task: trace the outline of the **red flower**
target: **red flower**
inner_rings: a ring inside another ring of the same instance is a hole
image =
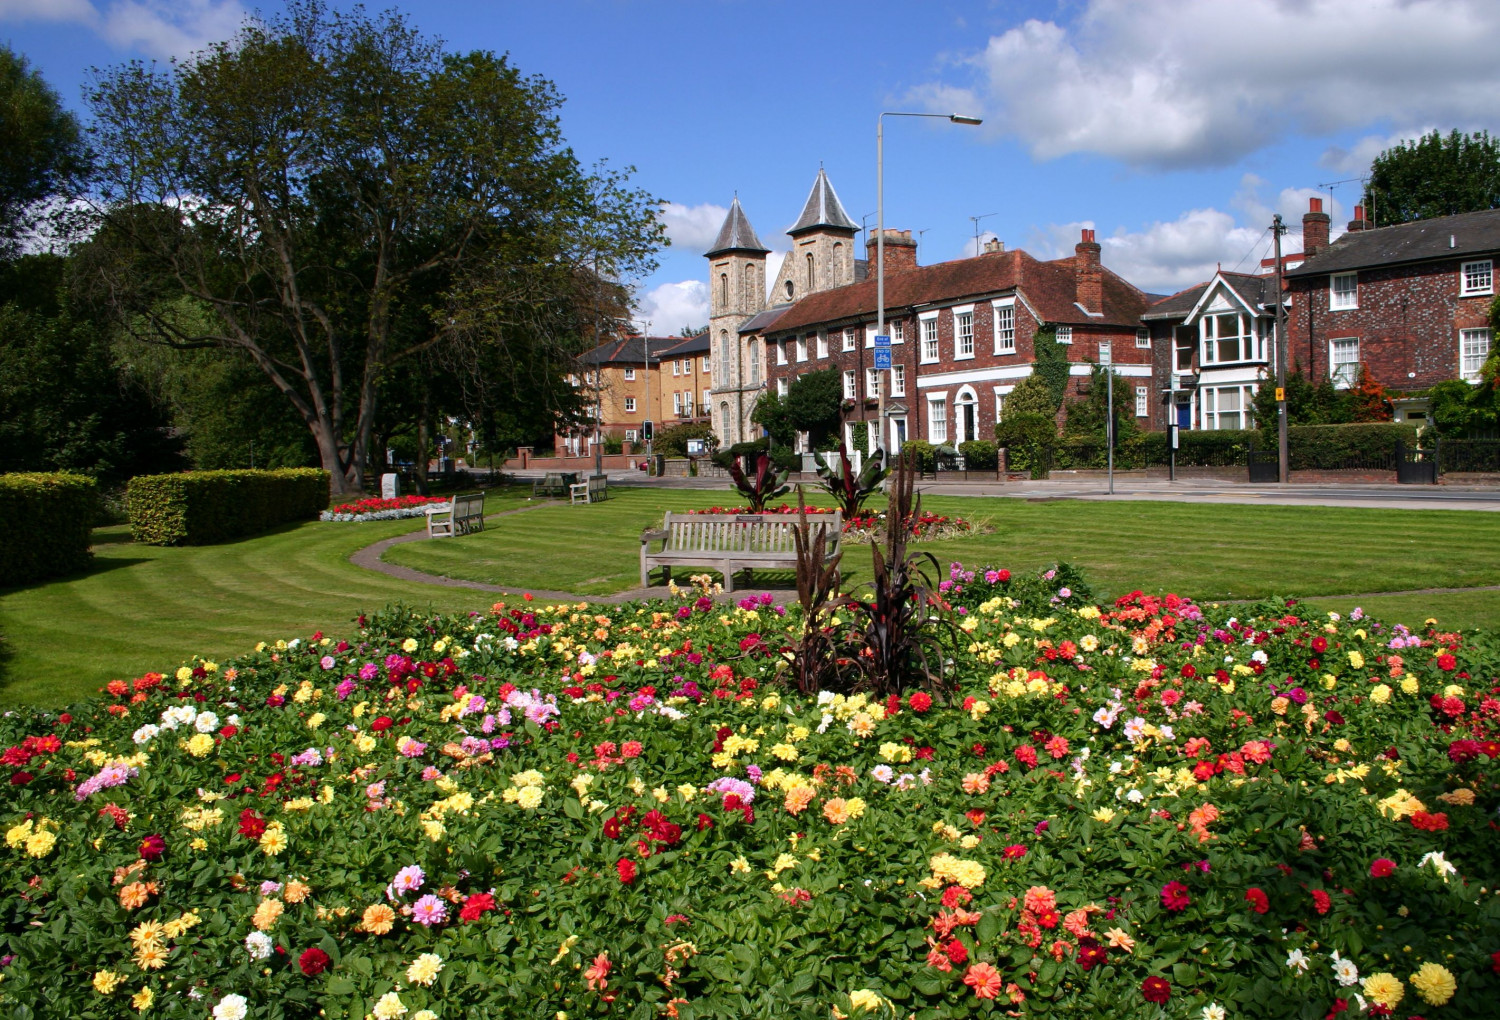
[[[616,866],[619,879],[623,884],[629,884],[633,882],[637,874],[637,868],[633,861],[623,858],[618,861]]]
[[[1438,656],[1436,660],[1436,664],[1442,671],[1451,672],[1456,669],[1457,665],[1456,659],[1451,653],[1443,653]]]
[[[1258,887],[1251,887],[1245,892],[1244,899],[1251,904],[1251,909],[1258,914],[1265,914],[1269,908],[1269,900],[1267,894]]]
[[[238,831],[241,835],[253,840],[258,840],[264,833],[267,827],[267,823],[254,809],[246,808],[241,812]]]
[[[393,725],[393,721],[390,717],[384,716],[380,716],[371,723],[371,730],[374,732],[382,732],[388,729]]]
[[[1331,906],[1331,899],[1329,895],[1326,891],[1319,889],[1313,889],[1311,893],[1315,908],[1319,915],[1327,914]]]
[[[1381,857],[1375,859],[1370,866],[1369,872],[1372,877],[1379,878],[1383,878],[1388,877],[1393,874],[1396,869],[1396,863],[1390,859]]]
[[[1170,997],[1170,984],[1164,979],[1158,976],[1149,976],[1142,982],[1142,994],[1146,1001],[1158,1004],[1166,1003]]]
[[[495,910],[495,901],[492,895],[488,893],[476,893],[467,898],[459,913],[460,920],[464,923],[470,923],[478,919],[485,911]]]
[[[1430,813],[1423,811],[1416,811],[1411,816],[1411,823],[1415,828],[1425,831],[1444,831],[1448,829],[1448,816],[1442,812]]]
[[[310,947],[299,956],[299,967],[306,976],[313,977],[323,972],[329,965],[330,959],[327,953],[316,947]]]
[[[998,571],[999,577],[999,583],[1007,583],[1011,578],[1011,572],[1007,569],[1002,569]]]
[[[1311,646],[1314,652],[1321,654],[1326,651],[1328,644],[1327,639],[1321,636],[1317,636],[1312,639]]]
[[[145,860],[153,862],[161,860],[164,855],[166,844],[164,838],[160,835],[149,835],[143,839],[138,849],[139,856]]]
[[[1492,965],[1492,969],[1496,974],[1500,974],[1500,950],[1491,954]]]
[[[1177,880],[1168,883],[1161,889],[1160,896],[1165,908],[1175,913],[1183,911],[1189,906],[1191,900],[1186,886]]]
[[[915,712],[919,713],[924,713],[930,709],[932,704],[932,700],[931,696],[924,692],[918,691],[910,695],[908,699],[908,705]]]
[[[1008,859],[1017,859],[1025,856],[1028,851],[1027,847],[1022,844],[1014,844],[1006,847],[1003,852],[1004,857]]]
[[[944,947],[947,955],[953,963],[963,965],[968,959],[968,951],[962,942],[958,938],[953,938]]]
[[[1107,963],[1107,952],[1092,938],[1081,939],[1077,957],[1079,964],[1086,973],[1095,966]]]

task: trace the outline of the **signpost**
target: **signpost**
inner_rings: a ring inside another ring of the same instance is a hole
[[[1099,364],[1107,369],[1107,415],[1108,493],[1114,495],[1114,480],[1113,476],[1114,454],[1115,413],[1112,394],[1113,371],[1112,366],[1112,344],[1107,341],[1101,341],[1098,346]]]
[[[877,333],[874,338],[874,367],[877,372],[878,398],[875,448],[885,448],[885,397],[887,388],[884,377],[878,373],[889,372],[892,366],[891,336]]]

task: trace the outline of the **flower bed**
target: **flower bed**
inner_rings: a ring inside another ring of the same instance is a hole
[[[194,659],[171,675],[149,674],[62,714],[19,710],[0,719],[6,900],[0,1005],[15,1015],[242,1017],[676,1016],[1171,1017],[1485,1017],[1500,991],[1500,864],[1495,853],[1498,652],[1494,634],[1420,632],[1273,603],[1221,608],[1136,593],[1102,607],[1087,604],[1067,576],[1015,578],[959,566],[947,580],[959,635],[956,697],[795,696],[772,681],[800,614],[746,599],[727,607],[691,590],[680,600],[618,606],[498,604],[490,615],[430,618],[393,610],[360,623],[349,639],[284,640],[226,664]]]
[[[357,522],[396,519],[424,516],[427,506],[449,502],[447,498],[415,495],[409,495],[390,499],[371,497],[334,507],[319,514],[320,521]]]

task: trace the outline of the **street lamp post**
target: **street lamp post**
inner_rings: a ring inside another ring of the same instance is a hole
[[[651,401],[651,390],[649,333],[652,323],[646,320],[643,325],[643,358],[645,375],[646,397],[645,413],[653,422],[652,434],[646,437],[646,445],[648,468],[648,476],[655,473],[655,464],[653,456],[654,424],[656,419],[652,412]]]
[[[954,113],[948,114],[884,111],[877,118],[877,262],[876,270],[877,284],[877,335],[885,335],[884,265],[883,184],[883,120],[884,116],[936,118],[947,119],[953,123],[978,127],[982,122],[981,118]],[[877,426],[879,433],[879,448],[883,449],[886,444],[885,395],[888,387],[884,378],[877,372],[878,387]],[[918,336],[913,342],[921,342]]]

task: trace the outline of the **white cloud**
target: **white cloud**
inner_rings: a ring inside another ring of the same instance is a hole
[[[236,0],[117,0],[102,6],[88,0],[0,0],[0,21],[44,20],[84,26],[116,49],[141,53],[158,58],[185,57],[215,41],[227,40],[235,35],[246,19],[247,10]]]
[[[920,87],[910,96],[934,111],[982,108],[991,132],[1016,136],[1041,160],[1079,152],[1098,153],[1144,167],[1223,166],[1291,132],[1318,134],[1362,128],[1375,123],[1491,126],[1497,120],[1492,98],[1500,84],[1500,5],[1491,0],[1239,0],[1233,4],[1190,0],[1090,0],[1071,25],[1033,19],[990,39],[984,50],[961,63],[975,78],[968,88],[945,82]]]
[[[788,252],[772,250],[767,256],[766,263],[765,278],[768,290],[768,299],[769,303],[775,303],[778,299],[769,292],[776,280],[783,262]]]
[[[686,280],[661,284],[638,297],[635,321],[638,329],[649,322],[652,335],[660,336],[675,335],[680,328],[706,325],[709,317],[709,294],[707,282],[699,280]]]
[[[998,240],[998,235],[991,231],[983,231],[977,238],[973,237],[967,238],[958,257],[963,258],[974,257],[982,251],[984,245],[994,240]]]
[[[1369,173],[1373,160],[1382,152],[1406,142],[1415,140],[1434,130],[1430,125],[1416,130],[1401,131],[1388,135],[1368,135],[1360,139],[1347,149],[1332,145],[1319,157],[1319,165],[1344,177],[1361,177]]]
[[[1120,228],[1111,235],[1099,237],[1103,265],[1147,292],[1170,294],[1209,278],[1221,264],[1226,271],[1259,272],[1259,259],[1269,253],[1269,231],[1236,225],[1233,215],[1213,208],[1189,210],[1174,221],[1149,223],[1143,230],[1133,232]],[[1082,228],[1095,226],[1090,220],[1072,223],[1054,224],[1034,230],[1029,249],[1039,257],[1060,257],[1072,254]]]
[[[697,254],[704,254],[713,243],[728,213],[728,208],[711,203],[689,206],[668,201],[663,203],[660,215],[673,246],[685,248]]]

